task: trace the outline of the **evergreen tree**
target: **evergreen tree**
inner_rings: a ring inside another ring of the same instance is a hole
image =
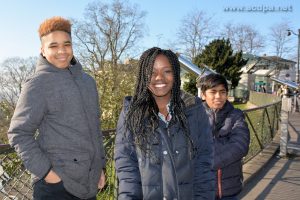
[[[229,39],[225,40],[226,39],[218,39],[213,41],[205,47],[201,54],[195,57],[194,63],[200,67],[202,63],[210,67],[218,73],[219,73],[226,77],[227,80],[231,81],[231,88],[235,88],[238,84],[240,79],[241,73],[242,75],[241,68],[248,62],[242,58],[242,51],[235,53],[234,52],[231,46]],[[186,77],[189,81],[184,83],[183,88],[187,91],[196,95],[195,91],[197,91],[195,83],[196,81],[196,77],[191,75],[192,74],[187,74]]]
[[[197,75],[191,73],[187,73],[184,75],[185,77],[188,81],[186,82],[184,82],[183,86],[183,90],[190,93],[191,94],[197,95],[198,89],[197,91],[196,82]]]

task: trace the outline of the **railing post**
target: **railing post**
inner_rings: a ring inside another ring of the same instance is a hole
[[[287,156],[287,151],[288,133],[288,115],[290,110],[291,112],[291,98],[285,97],[285,95],[282,99],[281,116],[281,128],[280,145],[280,152],[279,156],[283,157]]]
[[[300,101],[299,103],[300,100],[299,97],[300,99],[299,94],[300,96],[299,92],[296,92],[294,96],[294,104],[293,111],[296,112],[300,112],[300,104],[299,106]]]
[[[293,105],[292,112],[296,112],[297,104],[296,94],[295,96],[294,94],[293,99]]]

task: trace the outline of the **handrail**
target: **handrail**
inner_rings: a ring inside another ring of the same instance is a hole
[[[250,152],[245,160],[244,159],[245,163],[259,153],[265,147],[267,142],[269,142],[269,139],[274,137],[273,132],[277,131],[278,125],[279,116],[277,112],[281,111],[280,110],[280,101],[271,104],[249,109],[243,111],[246,115],[246,117],[249,123],[249,128],[251,129],[252,143],[255,143],[257,149]],[[8,176],[4,179],[0,175],[0,181],[3,180],[4,181],[3,188],[8,193],[4,194],[0,189],[0,195],[8,196],[8,194],[12,194],[16,195],[25,199],[30,199],[31,197],[32,190],[29,179],[29,173],[25,169],[20,160],[16,155],[13,148],[8,144],[0,144],[0,154],[2,154],[1,159],[2,161],[0,166],[2,166],[4,172],[7,172]],[[113,148],[114,150],[115,129],[111,129],[102,131],[105,145],[107,163],[106,161],[107,184],[105,189],[99,192],[98,196],[102,199],[112,199],[116,198],[117,182],[116,175],[114,171],[113,152],[114,154]],[[256,118],[252,116],[252,112],[256,115],[260,115]],[[267,123],[262,123],[262,118]],[[275,114],[271,114],[274,110]],[[19,189],[22,187],[27,189]],[[261,123],[258,126],[257,122]],[[271,130],[271,134],[269,133]],[[267,138],[265,142],[265,138]],[[26,196],[25,198],[22,197]]]
[[[202,76],[204,75],[205,76],[212,73],[217,73],[214,70],[210,69],[207,65],[203,64],[202,63],[203,68],[200,68],[194,64],[188,59],[184,57],[178,53],[177,52],[178,59],[181,64],[182,64],[182,68],[195,75]]]
[[[13,148],[8,144],[0,144],[0,154],[3,154],[8,152],[13,151]]]
[[[243,110],[243,112],[248,112],[263,109],[261,108],[265,108],[271,106],[275,104],[277,104],[281,102],[281,100],[277,101],[273,103],[268,104],[261,106],[260,106],[253,108]]]
[[[296,83],[292,81],[284,80],[279,79],[274,77],[270,77],[270,79],[279,83],[283,85],[287,85],[289,87],[293,89],[299,89],[299,85]]]

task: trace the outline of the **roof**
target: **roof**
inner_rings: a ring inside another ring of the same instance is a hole
[[[288,69],[292,67],[297,63],[295,61],[289,60],[276,56],[258,56],[251,54],[243,54],[243,58],[248,60],[247,65],[246,63],[244,72],[249,73],[254,73],[258,70],[260,69],[269,70],[277,70]]]

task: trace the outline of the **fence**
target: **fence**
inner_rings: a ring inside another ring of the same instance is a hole
[[[11,146],[6,144],[4,145],[0,145],[0,199],[5,200],[10,200],[8,199],[17,200],[27,200],[32,199],[32,189],[30,177],[29,173],[22,164],[22,162],[15,152],[13,148],[9,147]],[[110,200],[115,199],[116,193],[116,177],[114,168],[113,155],[115,132],[115,130],[107,130],[103,131],[104,141],[104,145],[107,157],[106,158],[106,185],[104,189],[98,193],[97,198],[100,199]]]
[[[249,151],[247,155],[244,159],[244,163],[245,163],[258,154],[264,147],[270,143],[275,135],[279,129],[280,114],[281,106],[281,101],[280,101],[267,105],[258,107],[252,109],[244,110],[245,117],[250,131],[250,146]]]
[[[0,148],[0,199],[13,199],[17,200],[24,199],[32,199],[32,191],[29,172],[23,166],[21,161],[12,148],[8,145],[2,145]],[[267,105],[251,109],[244,110],[245,117],[249,127],[251,140],[249,153],[244,160],[246,162],[256,155],[271,141],[279,127],[280,112],[281,106],[281,101],[277,101],[277,102]],[[117,181],[114,167],[113,154],[115,134],[115,130],[103,131],[105,148],[106,152],[107,160],[106,173],[107,183],[104,189],[98,193],[98,199],[103,199],[107,200],[116,199],[116,191]]]

